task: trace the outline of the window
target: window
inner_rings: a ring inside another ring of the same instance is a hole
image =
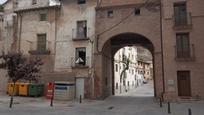
[[[113,18],[113,10],[109,10],[107,13],[107,17],[111,18],[112,16]]]
[[[45,52],[46,50],[46,34],[38,34],[37,37],[37,51],[40,52]]]
[[[175,24],[178,25],[183,25],[187,24],[187,14],[186,3],[175,3],[174,6],[174,14],[175,18],[174,16],[175,20]]]
[[[176,51],[177,55],[177,58],[183,58],[190,57],[190,48],[189,37],[189,33],[177,33],[176,36],[176,49],[177,53]]]
[[[47,21],[47,13],[43,13],[41,14],[40,15],[40,21]]]
[[[140,8],[135,8],[134,14],[136,15],[140,15]]]
[[[116,83],[116,89],[118,89],[118,83]]]
[[[33,5],[37,4],[37,0],[32,0],[32,5]]]
[[[75,62],[77,65],[84,66],[86,65],[86,48],[76,48],[76,54],[75,58],[76,56]]]
[[[78,4],[85,4],[86,2],[86,0],[78,0]]]
[[[87,36],[87,21],[77,21],[77,38],[86,38]]]
[[[116,66],[116,72],[118,72],[118,64],[114,65]]]

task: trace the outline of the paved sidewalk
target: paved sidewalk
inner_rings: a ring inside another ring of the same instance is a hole
[[[134,90],[132,90],[126,93],[115,96],[110,97],[105,100],[101,101],[90,100],[86,100],[81,104],[78,103],[78,101],[65,102],[59,101],[55,101],[54,103],[54,107],[49,107],[50,101],[43,98],[31,98],[15,97],[14,105],[12,109],[8,108],[9,97],[5,96],[0,96],[0,115],[168,115],[167,110],[167,104],[164,104],[164,108],[160,108],[158,103],[152,96],[152,85],[150,84],[146,84]],[[190,109],[191,107],[193,115],[204,115],[204,102],[202,101],[195,101],[197,102],[181,103],[175,103],[171,104],[172,110],[172,114],[170,115],[188,115],[187,111],[189,107]]]

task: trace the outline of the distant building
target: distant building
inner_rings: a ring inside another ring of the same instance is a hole
[[[121,93],[127,90],[129,90],[135,88],[140,85],[143,84],[144,81],[154,79],[151,77],[153,77],[150,72],[152,62],[147,62],[139,60],[138,55],[138,48],[136,47],[124,47],[117,51],[114,57],[114,77],[115,77],[114,81],[115,93]],[[121,74],[125,67],[124,60],[125,62],[124,57],[127,57],[130,61],[129,69],[124,72],[126,73],[124,73],[121,78]],[[145,57],[148,58],[148,57],[149,56]],[[142,55],[141,53],[140,55]],[[144,53],[143,55],[145,55]]]

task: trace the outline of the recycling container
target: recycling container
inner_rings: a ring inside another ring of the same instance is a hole
[[[18,95],[19,93],[19,83],[16,83],[14,87],[14,83],[8,83],[8,91],[7,91],[10,96],[12,93],[15,95]],[[14,91],[14,93],[12,92]]]
[[[73,82],[55,82],[54,97],[55,100],[73,100],[75,97],[75,83]]]
[[[20,83],[19,86],[19,95],[22,96],[28,96],[28,89],[29,83]]]
[[[34,96],[35,97],[42,96],[44,92],[44,85],[42,84],[29,84],[28,88],[28,92],[29,96]]]

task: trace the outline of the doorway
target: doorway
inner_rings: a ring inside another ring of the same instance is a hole
[[[190,71],[179,71],[177,72],[178,86],[178,96],[183,97],[190,97],[191,95],[191,91],[190,76]]]

